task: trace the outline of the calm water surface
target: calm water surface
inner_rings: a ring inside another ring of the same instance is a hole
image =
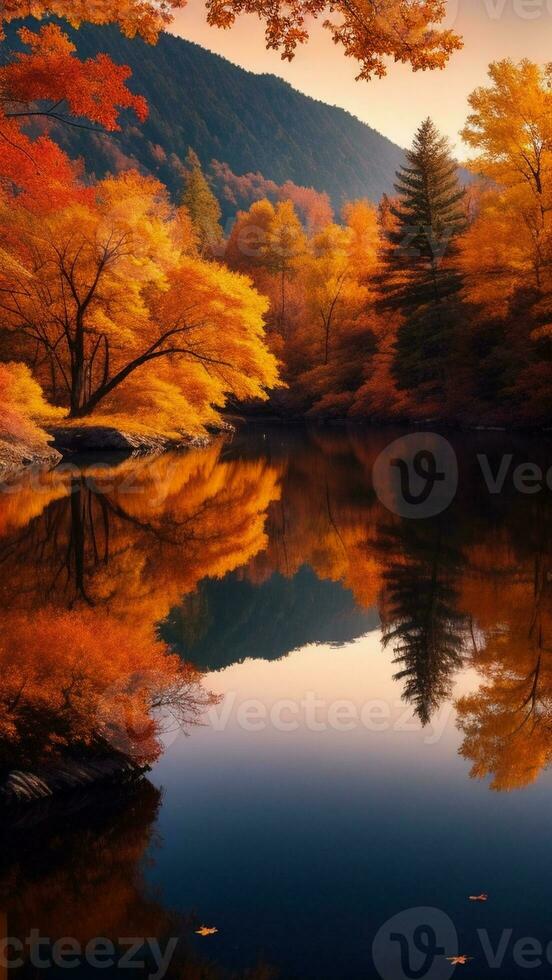
[[[383,506],[372,485],[372,466],[379,453],[399,433],[255,429],[205,450],[142,460],[77,459],[47,475],[28,474],[0,497],[0,593],[5,651],[0,677],[2,769],[33,767],[60,715],[48,678],[21,650],[56,648],[71,667],[56,687],[71,699],[83,629],[97,637],[97,661],[87,653],[87,669],[108,676],[123,634],[137,654],[157,637],[202,672],[201,687],[221,697],[180,731],[159,714],[164,729],[146,780],[125,788],[66,795],[62,803],[32,805],[4,817],[1,886],[9,936],[26,937],[32,927],[53,941],[66,935],[83,944],[95,937],[156,937],[163,946],[171,936],[180,939],[167,976],[351,980],[362,977],[448,979],[454,972],[445,955],[469,953],[468,977],[550,976],[545,954],[524,962],[514,943],[529,936],[544,948],[552,939],[552,783],[548,767],[552,754],[552,491],[522,494],[508,478],[501,493],[488,493],[477,456],[485,453],[494,472],[504,452],[544,468],[552,463],[550,442],[495,434],[450,437],[460,465],[458,494],[443,513],[421,520],[404,519]],[[426,960],[427,929],[400,961],[401,940],[388,936],[429,924],[439,945],[443,915],[451,919],[443,950]],[[440,912],[406,912],[398,927],[384,927],[390,917],[424,906]],[[503,936],[500,966],[487,962]],[[203,939],[194,932],[203,923],[219,931]],[[126,975],[152,975],[150,960]],[[82,961],[72,975],[99,975]],[[26,958],[20,974],[42,975]],[[388,947],[372,942],[382,927]],[[467,900],[488,892],[487,903]],[[30,706],[17,714],[23,696]]]

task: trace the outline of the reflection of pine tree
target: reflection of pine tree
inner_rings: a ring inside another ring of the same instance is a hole
[[[393,646],[394,662],[402,667],[393,678],[404,682],[403,698],[413,705],[416,714],[425,726],[433,713],[450,694],[453,675],[462,665],[467,618],[456,609],[457,595],[455,580],[460,564],[459,553],[443,541],[440,523],[417,525],[406,520],[397,529],[389,530],[383,541],[383,548],[389,555],[389,563],[384,578],[383,613],[383,644]]]

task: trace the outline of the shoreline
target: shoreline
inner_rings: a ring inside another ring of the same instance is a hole
[[[140,763],[123,754],[113,753],[112,755],[93,757],[81,756],[69,756],[49,765],[39,766],[34,769],[11,769],[0,784],[0,796],[3,806],[12,806],[18,804],[26,804],[55,797],[61,794],[85,788],[97,784],[116,781],[119,785],[122,781],[139,778],[149,771],[151,767]]]
[[[24,443],[14,443],[0,438],[0,484],[17,476],[32,468],[52,468],[62,460],[62,454],[52,446],[41,447],[31,446]]]
[[[281,416],[256,414],[252,415],[232,415],[204,435],[183,435],[177,438],[150,433],[139,433],[112,426],[98,424],[88,425],[61,425],[47,429],[51,442],[46,446],[36,446],[0,438],[0,484],[11,481],[31,469],[54,468],[62,461],[80,453],[122,453],[134,457],[162,454],[169,451],[206,448],[216,436],[234,434],[239,428],[247,426],[269,426],[354,429],[400,429],[416,431],[428,426],[453,433],[487,433],[549,437],[552,433],[551,427],[481,425],[465,425],[434,419],[410,421],[357,419],[343,418],[310,419],[303,417],[286,418]]]
[[[64,425],[48,428],[47,432],[52,441],[46,446],[35,446],[20,442],[14,442],[0,438],[0,484],[15,479],[32,468],[43,469],[52,469],[62,461],[80,453],[121,453],[133,456],[157,455],[172,450],[207,448],[214,435],[234,432],[234,426],[225,423],[207,435],[183,435],[177,439],[151,433],[132,432],[119,427],[96,425]]]

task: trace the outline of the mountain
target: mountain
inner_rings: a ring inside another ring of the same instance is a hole
[[[279,184],[287,180],[328,193],[337,210],[346,199],[364,196],[377,201],[384,192],[391,192],[394,173],[404,159],[400,148],[346,111],[301,94],[275,75],[251,73],[193,43],[165,33],[154,47],[137,38],[127,40],[115,26],[100,27],[84,24],[76,32],[63,23],[82,57],[105,51],[117,62],[128,64],[132,70],[131,88],[147,98],[151,111],[148,121],[139,127],[129,116],[122,133],[113,137],[57,128],[55,136],[72,155],[84,155],[88,169],[98,176],[133,163],[158,176],[176,194],[182,186],[182,161],[191,145],[205,167],[214,159],[226,163],[237,175],[257,171]],[[20,46],[12,23],[5,46]]]
[[[319,579],[309,566],[304,565],[289,579],[277,572],[260,585],[250,582],[238,573],[231,573],[221,580],[204,580],[194,595],[185,597],[181,606],[173,609],[160,628],[160,637],[185,659],[206,671],[219,670],[247,659],[279,660],[293,650],[308,644],[319,643],[341,646],[379,627],[377,611],[359,609],[351,592],[337,582]]]

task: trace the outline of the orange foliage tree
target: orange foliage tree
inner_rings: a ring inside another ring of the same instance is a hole
[[[287,3],[269,3],[265,0],[207,0],[207,20],[212,25],[228,29],[241,13],[253,13],[266,23],[267,48],[282,49],[282,57],[291,61],[297,45],[309,39],[305,21],[328,13],[337,15],[335,19],[326,18],[323,23],[330,31],[334,42],[343,46],[346,55],[358,61],[360,66],[359,77],[369,79],[373,74],[380,77],[386,74],[385,57],[410,64],[414,70],[443,68],[454,51],[462,47],[461,39],[450,29],[439,30],[437,26],[446,16],[445,0],[426,0],[421,4],[406,0],[386,0],[385,4],[376,4],[371,0],[358,0],[352,5],[339,0],[329,7],[323,0],[293,0]],[[155,42],[160,31],[171,22],[174,10],[185,6],[186,0],[97,0],[93,3],[74,0],[5,0],[0,16],[0,32],[3,22],[31,15],[40,18],[52,13],[65,18],[76,27],[83,21],[101,24],[117,22],[128,37],[139,34],[148,41]]]
[[[152,42],[156,40],[160,30],[171,22],[173,10],[184,7],[186,0],[97,0],[93,3],[82,0],[5,0],[0,11],[0,29],[3,22],[33,16],[39,19],[52,14],[67,20],[76,28],[83,21],[99,24],[118,23],[126,35],[131,37],[137,34]]]
[[[119,110],[132,108],[142,120],[148,113],[144,99],[131,93],[125,85],[130,73],[126,67],[116,65],[104,54],[82,61],[75,57],[75,48],[57,25],[47,24],[35,32],[25,28],[19,32],[21,39],[30,50],[17,54],[0,69],[0,199],[23,194],[25,205],[40,213],[53,209],[82,192],[75,181],[79,171],[62,150],[46,135],[33,141],[22,127],[35,117],[46,117],[72,125],[97,124],[108,130],[117,130]]]
[[[290,199],[274,206],[267,198],[253,203],[247,212],[239,212],[228,241],[225,260],[231,267],[249,272],[257,286],[269,299],[268,338],[271,348],[284,364],[283,375],[289,391],[271,398],[285,411],[304,412],[310,409],[316,414],[346,415],[362,377],[362,367],[371,352],[374,323],[374,284],[378,267],[379,233],[376,210],[368,202],[360,200],[345,205],[342,224],[333,223],[329,214],[321,223],[310,224],[306,213],[304,228]]]
[[[183,728],[194,723],[213,700],[200,686],[200,673],[168,653],[165,644],[139,634],[132,634],[115,620],[104,619],[102,631],[98,631],[98,618],[89,610],[63,612],[37,611],[32,621],[25,615],[12,615],[6,620],[0,645],[0,699],[2,704],[1,745],[11,762],[15,756],[20,764],[36,762],[37,755],[44,764],[64,751],[121,751],[139,760],[152,762],[159,753],[160,727],[151,713],[164,709],[164,715]]]
[[[244,278],[194,255],[188,224],[169,205],[165,190],[154,180],[131,172],[97,183],[88,201],[74,202],[45,217],[39,226],[24,208],[5,208],[5,222],[23,268],[20,273],[16,265],[2,273],[0,306],[3,312],[3,326],[13,342],[41,352],[36,367],[55,400],[69,406],[71,417],[84,417],[101,406],[103,411],[147,417],[162,431],[200,431],[204,422],[215,420],[211,405],[223,405],[228,394],[242,398],[263,395],[263,387],[277,383],[276,362],[263,343],[263,315],[266,304]]]
[[[330,32],[334,42],[343,46],[346,55],[355,59],[360,67],[358,78],[383,77],[386,73],[385,57],[392,57],[396,62],[409,63],[414,70],[443,68],[454,51],[462,47],[461,39],[450,29],[439,30],[436,26],[445,18],[446,8],[444,0],[426,0],[422,3],[415,3],[410,0],[388,0],[377,4],[370,0],[357,0],[353,3],[336,0],[328,6],[325,0],[292,0],[286,3],[274,3],[269,0],[207,0],[208,23],[228,29],[242,12],[255,14],[266,23],[266,35],[267,48],[282,50],[282,57],[291,61],[298,45],[309,39],[305,21],[329,14],[322,23]]]

